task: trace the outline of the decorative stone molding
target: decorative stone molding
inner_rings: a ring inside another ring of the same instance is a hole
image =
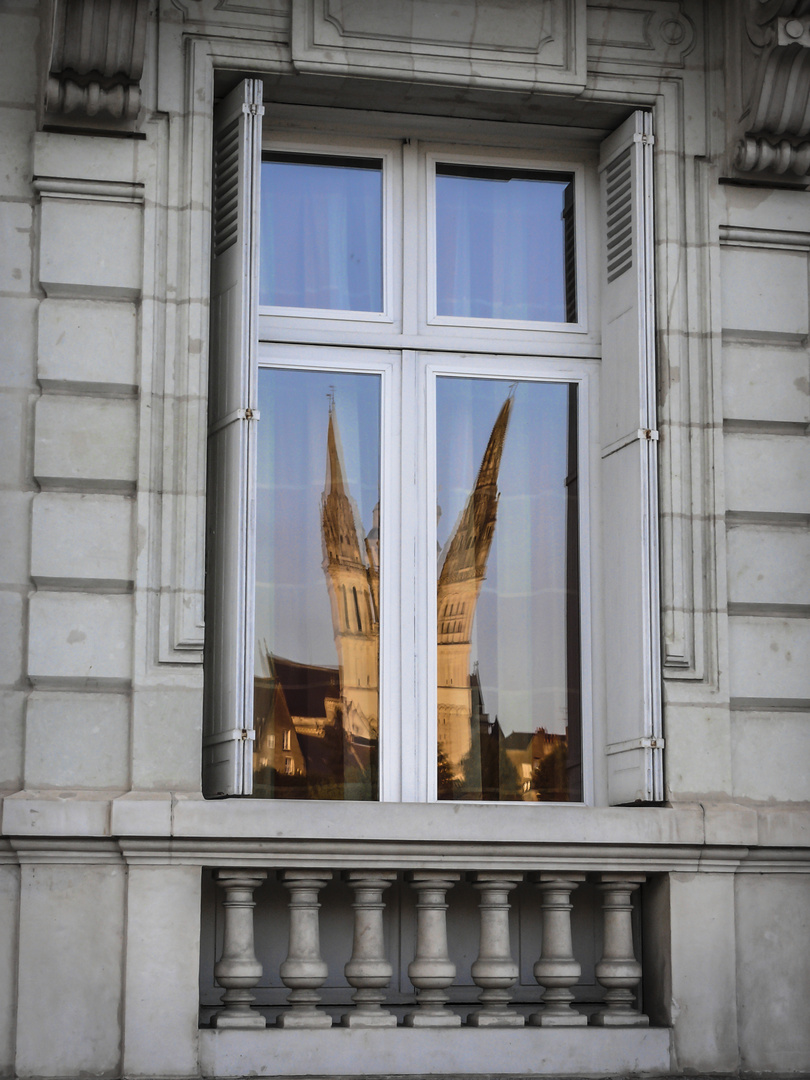
[[[586,76],[586,0],[537,0],[529,5],[522,0],[471,0],[463,4],[449,4],[444,0],[423,0],[418,4],[403,4],[398,0],[378,0],[373,5],[361,0],[292,0],[292,61],[300,72],[382,78],[469,86],[570,92],[584,88]]]
[[[103,112],[115,120],[132,121],[137,115],[141,105],[140,81],[144,65],[148,0],[54,0],[51,55],[45,97],[45,108],[49,113],[79,114],[92,118]]]
[[[810,175],[810,81],[810,3],[806,0],[749,0],[745,23],[749,44],[758,58],[747,107],[741,119],[745,126],[745,133],[736,146],[733,165],[741,172],[758,172],[767,170],[783,173],[790,171],[800,176]]]

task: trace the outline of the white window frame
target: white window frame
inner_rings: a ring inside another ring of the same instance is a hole
[[[580,467],[583,471],[580,502],[580,563],[582,604],[589,602],[582,618],[583,782],[585,803],[594,800],[594,754],[588,752],[589,731],[584,721],[587,713],[589,729],[594,730],[590,718],[602,693],[593,674],[596,667],[592,655],[594,636],[589,616],[592,611],[609,609],[601,633],[609,646],[613,624],[619,628],[616,637],[620,649],[633,651],[632,680],[624,679],[619,663],[608,674],[606,692],[605,743],[609,802],[656,801],[662,798],[661,721],[658,657],[657,511],[655,486],[654,357],[652,347],[652,294],[651,137],[649,113],[634,113],[602,147],[603,166],[608,167],[618,154],[626,154],[630,163],[629,197],[631,204],[629,242],[633,252],[633,274],[628,291],[626,278],[619,289],[603,278],[602,320],[605,331],[603,346],[611,351],[591,372],[589,362],[597,359],[587,321],[588,301],[593,302],[593,282],[587,286],[588,269],[592,264],[593,245],[584,241],[588,226],[583,191],[589,178],[584,170],[576,195],[576,223],[578,298],[578,312],[583,324],[556,324],[531,328],[502,325],[479,327],[467,320],[463,326],[440,326],[427,323],[427,289],[416,289],[416,307],[422,306],[415,320],[413,306],[403,302],[401,326],[383,335],[379,320],[336,318],[332,311],[322,317],[310,311],[304,315],[283,313],[272,320],[263,315],[259,337],[289,341],[288,350],[314,347],[319,340],[338,346],[362,330],[362,339],[353,343],[393,348],[401,352],[401,414],[418,418],[416,423],[403,424],[400,418],[388,417],[388,424],[398,424],[401,448],[400,463],[422,460],[426,466],[416,470],[417,482],[411,484],[419,507],[430,506],[432,471],[430,432],[431,381],[438,372],[460,375],[466,373],[457,360],[449,371],[440,356],[445,349],[457,355],[467,350],[475,353],[475,360],[469,365],[470,373],[509,378],[504,371],[493,372],[491,365],[493,357],[510,357],[510,373],[525,369],[528,378],[578,382],[581,386],[580,407]],[[428,512],[422,536],[403,537],[399,550],[407,550],[412,542],[417,555],[417,574],[408,579],[401,569],[406,560],[386,554],[385,534],[401,536],[403,527],[415,528],[416,515],[404,496],[401,474],[397,506],[389,506],[384,528],[382,558],[399,568],[397,586],[388,584],[388,592],[399,613],[416,610],[413,626],[399,617],[386,619],[388,626],[381,630],[381,686],[388,684],[380,703],[389,713],[388,729],[381,721],[381,798],[387,801],[426,801],[435,796],[435,750],[430,737],[435,728],[435,690],[431,690],[431,674],[435,675],[435,649],[420,653],[418,642],[435,641],[435,558],[429,559],[431,535],[435,546],[435,530]],[[391,259],[392,269],[386,272],[386,282],[395,281],[393,266],[401,265],[402,296],[408,296],[416,275],[426,282],[425,265],[430,250],[426,228],[421,231],[426,240],[414,250],[414,236],[405,228],[401,252]],[[619,489],[632,500],[634,531],[629,543],[622,537],[615,505],[600,515],[591,507],[600,504],[596,472],[600,471],[616,491],[615,478],[619,475]],[[593,438],[598,426],[603,430],[599,440],[605,444],[605,433],[616,420],[605,403],[622,402],[620,423],[629,429],[602,449],[602,470],[591,469],[587,486],[584,477],[590,465]],[[402,173],[406,199],[409,184],[423,185],[419,198],[425,220],[427,168],[419,168],[418,151],[405,140],[402,145]],[[581,163],[511,153],[509,149],[508,162],[532,162],[527,166],[547,171],[582,172]],[[611,572],[603,576],[602,604],[598,603],[591,582],[590,555],[596,565],[600,560],[592,542],[591,527],[594,521],[601,521],[599,553]],[[230,744],[238,753],[240,723],[243,743],[250,745],[250,733],[244,730],[252,724],[252,711],[242,702],[232,717]],[[611,393],[600,392],[602,419],[600,426],[590,422],[596,387],[607,375]],[[245,243],[254,247],[251,258],[255,261],[257,211],[246,207]],[[212,363],[253,363],[258,342],[255,338],[255,347],[244,348],[241,357],[214,356]],[[249,786],[247,759],[230,774],[244,779],[243,787],[236,784],[229,793],[247,793]],[[284,133],[283,140],[272,140],[272,149],[278,149],[282,141],[301,150],[304,145],[316,146],[311,137],[298,141]],[[396,201],[396,185],[385,180],[387,222]],[[466,151],[469,160],[504,164],[504,152],[498,152],[498,163],[487,153]],[[607,585],[611,578],[631,584],[629,599]],[[429,148],[431,160],[450,160],[443,144]],[[372,142],[351,140],[354,152],[368,157]],[[252,575],[244,583],[242,605],[252,612],[252,599],[244,591],[252,590]],[[213,664],[214,678],[229,678],[226,666]],[[213,719],[217,732],[227,728],[227,721],[216,715]],[[420,370],[419,354],[435,357]],[[552,377],[540,364],[554,364],[558,373]],[[614,306],[623,304],[630,295],[630,319],[627,308],[620,310]],[[249,143],[249,152],[255,155],[256,134]],[[318,138],[318,153],[326,152],[326,143]],[[233,524],[219,523],[221,532],[227,533]],[[245,477],[251,477],[256,467],[245,466]],[[406,688],[417,686],[416,701]],[[382,481],[392,491],[392,476]],[[413,646],[409,649],[405,642],[413,634]],[[567,363],[571,376],[562,377]],[[290,335],[297,337],[298,345],[291,343]],[[390,723],[398,714],[402,722]],[[210,789],[208,794],[228,793]],[[255,157],[251,168],[259,169]],[[338,141],[331,143],[338,154]],[[611,774],[617,777],[611,789]],[[213,649],[215,656],[218,647],[215,639]],[[393,253],[393,243],[385,250]],[[405,445],[415,439],[416,446]],[[243,676],[244,685],[252,682]],[[301,366],[294,360],[289,366]],[[395,160],[393,149],[389,161]],[[208,730],[213,720],[207,719]],[[444,333],[450,340],[441,340]]]

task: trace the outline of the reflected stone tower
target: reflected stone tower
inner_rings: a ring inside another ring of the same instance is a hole
[[[379,573],[377,522],[362,545],[358,528],[359,514],[346,484],[334,405],[330,405],[327,445],[327,472],[321,506],[323,561],[330,597],[333,628],[340,670],[341,701],[327,704],[333,708],[341,707],[344,733],[352,740],[375,740],[378,730],[379,617],[378,613]]]
[[[453,780],[461,779],[463,758],[479,750],[478,732],[473,740],[473,703],[471,685],[471,636],[477,602],[484,579],[496,521],[498,501],[498,476],[514,395],[513,389],[501,408],[492,430],[475,483],[446,547],[437,588],[438,618],[438,745],[447,771]]]

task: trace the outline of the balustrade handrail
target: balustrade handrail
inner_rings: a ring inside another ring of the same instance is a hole
[[[574,989],[581,977],[581,966],[573,954],[570,895],[587,876],[583,871],[564,869],[531,871],[499,869],[474,870],[465,875],[479,896],[479,952],[470,972],[479,992],[479,1007],[468,1017],[467,1024],[476,1027],[577,1027],[585,1025],[647,1027],[650,1019],[635,1006],[642,968],[635,956],[632,929],[632,895],[646,879],[646,874],[630,871],[599,872],[593,876],[602,901],[603,953],[595,968],[596,979],[606,990],[602,1007],[589,1017],[573,1008]],[[414,1008],[404,1016],[405,1027],[459,1027],[463,1019],[447,1005],[457,971],[447,948],[447,894],[462,877],[462,872],[428,868],[406,870],[405,878],[416,894],[416,949],[407,974],[415,989]],[[320,952],[319,893],[335,876],[331,869],[294,867],[278,870],[278,879],[289,894],[289,938],[287,955],[278,972],[288,991],[288,1005],[275,1020],[280,1028],[329,1028],[334,1020],[318,1003],[329,972]],[[210,1021],[216,1028],[262,1028],[268,1024],[252,993],[263,973],[254,947],[254,892],[268,877],[267,869],[226,867],[215,871],[214,878],[224,893],[224,931],[222,952],[213,972],[223,990],[222,1006]],[[340,872],[353,894],[354,929],[352,954],[343,972],[353,990],[354,1007],[340,1018],[342,1026],[350,1028],[394,1027],[398,1018],[384,1007],[393,969],[384,952],[383,918],[385,890],[397,879],[396,871],[362,867]],[[527,1018],[509,1006],[519,970],[510,952],[509,925],[510,893],[526,879],[538,889],[542,934],[541,953],[532,971],[543,991],[540,1008]]]

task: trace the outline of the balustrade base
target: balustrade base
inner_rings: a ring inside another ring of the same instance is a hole
[[[568,1014],[562,1013],[548,1013],[541,1011],[530,1015],[528,1022],[531,1026],[548,1028],[555,1027],[584,1027],[588,1025],[588,1016],[572,1011]]]
[[[351,1028],[388,1028],[397,1026],[397,1017],[393,1014],[385,1012],[381,1012],[376,1014],[368,1014],[352,1013],[344,1014],[341,1020],[341,1026]]]
[[[211,1021],[212,1025],[217,1028],[243,1029],[264,1028],[268,1025],[266,1019],[260,1012],[252,1012],[236,1015],[231,1015],[227,1013],[219,1013],[212,1016]]]
[[[333,1023],[331,1016],[327,1013],[317,1012],[297,1014],[293,1012],[283,1012],[277,1017],[276,1024],[280,1028],[299,1029],[324,1029],[331,1028]]]
[[[670,1054],[671,1030],[663,1028],[625,1028],[539,1029],[526,1026],[523,1030],[461,1027],[454,1029],[351,1029],[335,1025],[330,1031],[282,1030],[276,1027],[240,1031],[205,1028],[200,1030],[200,1062],[202,1078],[285,1077],[386,1076],[395,1075],[417,1077],[464,1074],[519,1077],[538,1076],[554,1077],[565,1076],[613,1077],[646,1074],[669,1074],[674,1070]]]
[[[415,1013],[408,1013],[404,1018],[403,1023],[405,1027],[412,1028],[452,1028],[461,1026],[461,1018],[458,1014],[448,1013],[439,1015],[426,1013],[425,1014]]]
[[[621,1013],[599,1012],[592,1015],[590,1021],[591,1025],[602,1027],[620,1028],[635,1027],[649,1027],[649,1019],[646,1015],[639,1013]]]
[[[467,1022],[468,1026],[483,1028],[503,1028],[508,1027],[513,1028],[525,1026],[525,1019],[522,1015],[515,1013],[507,1013],[500,1015],[493,1015],[478,1012],[471,1014],[468,1018]]]

